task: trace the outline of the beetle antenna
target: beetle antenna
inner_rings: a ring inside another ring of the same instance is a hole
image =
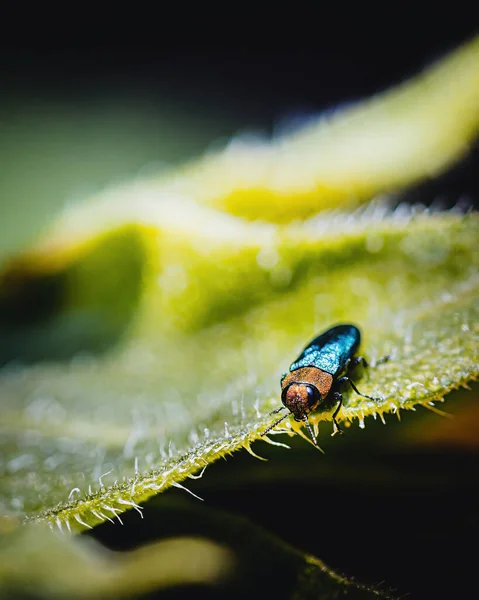
[[[314,443],[314,445],[318,447],[318,445],[316,437],[315,437],[309,421],[308,415],[306,415],[305,421],[311,437]]]
[[[284,406],[282,406],[270,412],[269,415],[277,414],[278,413],[282,411],[282,410],[286,410],[286,407]]]
[[[288,417],[289,417],[291,413],[288,412],[287,414],[283,416],[269,427],[263,432],[259,435],[263,436],[265,435],[274,428],[280,423]]]

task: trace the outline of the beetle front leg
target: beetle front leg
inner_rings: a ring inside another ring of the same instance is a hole
[[[332,417],[333,423],[333,432],[331,435],[333,436],[338,433],[343,434],[342,430],[339,426],[337,421],[336,418],[342,406],[343,398],[341,393],[339,392],[334,392],[334,393],[333,397],[335,401],[340,402],[339,403]]]

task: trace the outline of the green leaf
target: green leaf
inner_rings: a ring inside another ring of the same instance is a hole
[[[159,180],[126,185],[65,211],[35,247],[5,265],[0,283],[0,362],[7,364],[0,372],[2,403],[0,426],[2,452],[0,511],[15,523],[37,520],[79,531],[121,514],[171,486],[177,485],[215,460],[260,439],[276,443],[260,434],[274,421],[268,412],[279,405],[279,378],[311,337],[339,322],[353,322],[361,328],[364,340],[362,352],[371,360],[390,353],[392,360],[366,372],[358,383],[362,392],[381,399],[377,403],[348,392],[339,419],[364,423],[364,418],[431,404],[478,375],[478,217],[447,213],[441,214],[372,202],[359,212],[324,212],[308,221],[294,222],[325,207],[344,207],[435,174],[464,154],[479,129],[478,37],[415,80],[339,115],[329,124],[312,125],[265,148],[238,144]],[[281,433],[303,433],[300,425],[285,420]],[[314,412],[313,424],[332,418],[330,410]],[[285,225],[242,220],[260,216]]]
[[[247,525],[195,508],[192,523],[216,522],[219,535],[154,543],[119,557],[80,537],[75,541],[45,530],[42,525],[78,532],[108,520],[120,522],[126,509],[148,514],[143,501],[175,485],[184,491],[187,477],[200,477],[212,462],[244,447],[255,456],[257,440],[282,446],[275,436],[305,435],[300,425],[289,419],[265,438],[261,434],[275,419],[268,413],[280,405],[280,376],[311,338],[340,321],[358,324],[364,337],[361,351],[373,365],[355,381],[362,392],[380,399],[374,402],[348,391],[339,417],[347,426],[422,406],[430,409],[449,392],[477,378],[479,371],[479,217],[392,205],[369,199],[378,192],[395,190],[438,173],[466,153],[479,128],[478,37],[411,82],[269,144],[255,146],[236,140],[224,150],[155,180],[123,185],[64,211],[33,248],[3,264],[0,276],[0,451],[0,591],[46,597],[131,595],[179,583],[217,581],[237,559],[251,573],[270,565],[276,581],[278,567],[298,597],[380,597],[384,594],[337,575],[319,560],[301,554]],[[331,477],[384,477],[374,458],[353,461],[360,431],[349,428],[344,439],[330,438],[332,409],[315,411],[310,421],[321,430],[320,443],[341,448],[344,460],[298,462],[298,454],[278,466],[277,475],[297,482],[313,473],[320,479]],[[39,225],[32,215],[1,245],[2,257]],[[234,482],[265,478],[259,468],[227,474]],[[161,523],[185,522],[175,509],[161,512]],[[231,551],[223,536],[236,537],[242,542]],[[298,221],[330,206],[341,209]],[[348,213],[345,208],[370,201],[364,208]],[[385,353],[392,357],[386,364],[374,365]],[[398,480],[402,490],[408,479],[402,475]],[[243,220],[263,217],[271,223]],[[152,531],[151,513],[145,527]]]
[[[1,489],[2,511],[15,518],[38,521],[79,530],[119,516],[125,509],[136,508],[149,497],[181,482],[219,458],[243,447],[251,451],[251,445],[274,419],[267,413],[279,405],[279,378],[306,343],[319,332],[338,322],[355,322],[364,333],[363,353],[369,358],[392,354],[390,362],[371,369],[357,382],[362,392],[382,399],[377,403],[348,392],[340,419],[364,421],[365,416],[426,406],[478,375],[479,257],[479,220],[475,215],[431,214],[401,207],[393,212],[376,203],[357,215],[328,214],[300,225],[280,226],[246,223],[205,208],[189,215],[181,203],[149,206],[159,225],[135,226],[149,261],[142,274],[143,292],[122,347],[102,356],[79,356],[65,363],[57,362],[5,368],[1,374],[2,406],[1,423],[5,465]],[[80,244],[58,264],[75,309],[69,316],[69,303],[57,314],[58,321],[99,306],[89,290],[102,283],[104,270],[79,268],[92,254]],[[132,240],[131,228],[122,227],[96,242],[99,263],[121,271],[122,257],[110,252],[109,238]],[[331,419],[331,410],[315,412],[313,422]],[[300,424],[285,422],[283,432],[301,431]],[[104,298],[105,311],[116,298]]]

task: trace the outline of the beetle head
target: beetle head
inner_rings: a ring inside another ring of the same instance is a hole
[[[301,383],[293,382],[282,390],[282,401],[284,405],[293,415],[296,421],[305,421],[309,413],[316,408],[321,400],[321,394],[315,386],[309,383]]]

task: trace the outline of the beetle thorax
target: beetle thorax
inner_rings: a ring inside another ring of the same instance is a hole
[[[331,389],[333,382],[333,375],[315,367],[303,367],[288,373],[282,382],[283,391],[293,383],[300,384],[311,384],[318,390],[323,400],[327,397]]]

